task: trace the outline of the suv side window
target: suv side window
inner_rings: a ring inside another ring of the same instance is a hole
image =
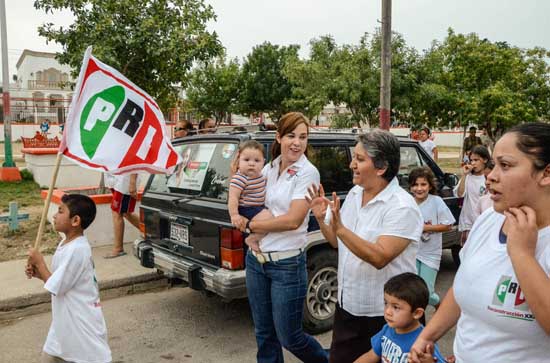
[[[408,190],[408,176],[412,170],[423,165],[419,155],[415,147],[402,145],[400,148],[400,166],[398,175],[399,183],[404,189]]]
[[[308,159],[316,166],[320,174],[321,181],[326,192],[329,193],[333,191],[338,192],[347,192],[353,187],[351,170],[349,167],[350,160],[348,154],[347,146],[316,145],[312,145],[313,149]]]

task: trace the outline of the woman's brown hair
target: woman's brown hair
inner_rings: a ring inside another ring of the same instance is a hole
[[[277,131],[280,138],[292,132],[301,124],[305,124],[307,127],[309,132],[310,123],[306,116],[299,112],[289,112],[282,116],[278,123]],[[281,146],[279,142],[275,140],[272,145],[271,150],[271,157],[272,161],[276,158],[281,154]],[[306,147],[305,155],[307,156],[308,150]]]
[[[428,183],[430,187],[429,193],[437,196],[437,186],[434,175],[432,171],[429,167],[423,166],[424,167],[419,167],[412,170],[409,175],[408,180],[410,189],[413,186],[418,178],[424,178]]]

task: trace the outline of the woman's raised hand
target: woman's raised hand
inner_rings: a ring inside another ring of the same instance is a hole
[[[335,192],[332,193],[331,211],[332,215],[330,223],[331,228],[333,229],[335,233],[337,233],[339,229],[343,227],[342,220],[341,222],[340,207],[340,199]]]
[[[324,220],[326,211],[330,202],[325,196],[325,192],[321,183],[318,188],[314,183],[308,189],[308,194],[305,195],[306,200],[309,204],[309,206],[317,220],[322,221]]]
[[[506,211],[503,212],[506,217],[505,225],[506,223],[509,227],[507,233],[507,246],[508,254],[512,255],[516,253],[521,254],[525,254],[530,256],[534,256],[538,237],[538,229],[536,221],[537,217],[535,211],[529,207],[523,206],[518,208],[510,208]]]

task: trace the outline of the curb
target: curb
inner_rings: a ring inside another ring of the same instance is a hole
[[[165,289],[170,286],[169,282],[163,275],[156,272],[151,272],[130,277],[123,278],[115,280],[110,280],[99,283],[100,291],[100,297],[102,301],[124,296],[152,291]],[[3,300],[0,300],[0,321],[10,320],[50,311],[51,305],[50,293],[46,291],[38,293],[25,295],[20,297]]]

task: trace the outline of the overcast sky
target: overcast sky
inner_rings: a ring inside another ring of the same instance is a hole
[[[242,58],[248,54],[252,47],[265,41],[280,45],[297,44],[302,47],[302,55],[308,55],[307,44],[312,38],[331,33],[338,43],[357,43],[363,32],[372,32],[378,25],[381,14],[381,0],[204,0],[214,7],[218,20],[209,26],[217,32],[230,57]],[[481,37],[496,41],[505,41],[519,47],[541,46],[550,49],[550,1],[546,0],[393,0],[392,29],[404,35],[408,44],[419,50],[428,48],[432,40],[444,38],[449,27],[460,33],[477,32]],[[38,36],[36,28],[45,21],[51,21],[58,25],[68,25],[73,21],[69,14],[46,15],[35,10],[33,6],[34,0],[6,0],[10,75],[15,72],[15,65],[23,49],[42,51],[60,51],[58,44],[46,44],[45,39]]]

